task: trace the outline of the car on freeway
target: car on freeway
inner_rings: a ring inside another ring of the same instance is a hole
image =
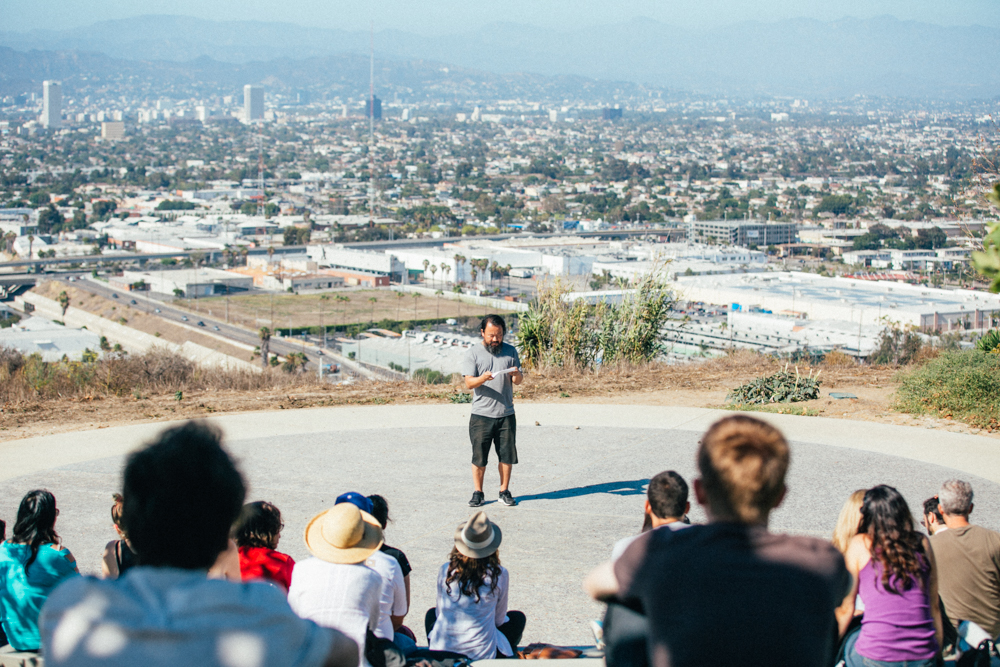
[[[137,301],[135,299],[131,299],[130,302],[131,305],[137,305]]]
[[[189,321],[189,319],[187,316],[183,316],[182,314],[181,319],[183,321]]]
[[[202,321],[198,321],[197,324],[197,326],[201,327],[205,327],[206,326],[204,322]]]
[[[117,293],[112,293],[112,298],[116,299],[120,298],[119,297]]]
[[[212,327],[214,331],[220,331],[220,330],[219,326],[215,325],[212,326],[214,327]]]
[[[155,308],[154,311],[156,313],[161,313],[161,309],[157,308]]]

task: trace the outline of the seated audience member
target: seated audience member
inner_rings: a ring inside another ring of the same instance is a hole
[[[409,575],[412,569],[406,555],[400,550],[383,543],[379,550],[395,559],[399,565],[403,578],[405,594],[406,609],[409,609],[411,592]],[[407,655],[416,649],[416,643],[410,630],[401,625],[403,618],[399,616],[399,624],[393,619],[395,630],[393,640]],[[380,524],[384,533],[389,521],[389,510],[387,502],[381,495],[374,494],[367,497],[372,504],[372,514]]]
[[[33,490],[26,494],[20,504],[10,540],[0,543],[0,616],[4,633],[11,647],[19,651],[36,651],[40,649],[39,617],[42,607],[59,584],[79,574],[73,555],[60,545],[60,539],[54,528],[59,513],[54,496],[48,490]]]
[[[114,528],[120,538],[109,542],[106,546],[102,555],[102,577],[108,579],[117,579],[137,563],[137,557],[129,544],[121,523],[121,515],[123,504],[123,495],[115,493],[113,497],[114,502],[111,509],[111,515]]]
[[[943,530],[947,530],[947,526],[944,525],[944,520],[939,508],[939,500],[937,495],[924,501],[921,525],[927,530],[928,535],[932,536]]]
[[[379,574],[382,580],[380,594],[380,608],[378,625],[374,629],[375,636],[390,642],[394,641],[396,631],[402,624],[408,609],[408,604],[404,576],[398,561],[390,555],[378,549],[369,555],[364,564]],[[349,503],[359,508],[364,514],[366,519],[372,518],[381,526],[381,522],[373,515],[374,503],[368,498],[356,492],[349,492],[338,497],[336,504]],[[415,642],[411,645],[404,641],[409,652],[416,648]]]
[[[939,591],[949,618],[958,627],[962,621],[973,621],[995,639],[1000,635],[1000,534],[982,527],[970,524],[969,517],[973,510],[973,489],[969,483],[955,479],[944,482],[938,494],[939,507],[946,529],[938,529],[929,540],[939,567]]]
[[[237,545],[241,575],[244,581],[259,579],[273,583],[279,586],[287,593],[291,583],[294,561],[290,556],[276,551],[283,526],[280,512],[277,507],[270,503],[261,501],[244,504],[234,528],[232,537]]]
[[[243,581],[240,565],[239,549],[234,539],[230,538],[227,542],[227,546],[225,550],[221,552],[207,572],[207,577],[211,579],[217,579],[235,582],[239,582]]]
[[[814,538],[770,533],[767,528],[770,513],[784,498],[790,448],[780,432],[762,420],[740,414],[719,420],[704,434],[696,457],[700,476],[694,483],[695,496],[706,512],[709,523],[678,531],[656,530],[643,534],[632,543],[618,560],[602,565],[589,575],[584,588],[597,599],[615,598],[620,603],[646,614],[649,624],[649,658],[653,667],[786,665],[800,667],[824,667],[832,656],[836,610],[850,584],[842,556],[828,542]]]
[[[454,545],[447,563],[441,566],[437,580],[437,604],[426,613],[425,624],[430,649],[462,654],[473,660],[513,657],[525,627],[527,617],[519,611],[508,611],[509,573],[500,563],[498,551],[502,538],[501,530],[488,519],[484,512],[478,511],[465,523],[458,526],[454,536]]]
[[[845,553],[853,537],[858,534],[859,527],[861,520],[861,506],[867,489],[861,489],[853,492],[844,503],[838,516],[837,522],[832,535],[831,542],[841,553]]]
[[[678,530],[688,527],[685,518],[690,509],[688,498],[688,486],[683,477],[674,471],[664,471],[650,479],[647,488],[647,498],[644,508],[645,521],[649,526],[642,531],[666,527],[670,530]],[[615,543],[611,557],[615,561],[639,535],[634,535],[622,539]]]
[[[381,529],[375,519],[350,502],[343,502],[319,514],[310,521],[305,530],[305,543],[313,557],[295,564],[287,601],[296,613],[327,627],[336,628],[354,640],[361,649],[355,664],[371,667],[366,657],[366,634],[379,628],[382,578],[376,571],[365,566],[365,562],[377,550],[382,541]]]
[[[66,583],[53,594],[43,610],[41,625],[46,666],[113,666],[172,667],[191,664],[224,667],[238,665],[354,667],[357,663],[357,644],[342,634],[296,616],[279,589],[259,582],[241,583],[207,579],[206,572],[228,545],[230,529],[244,503],[245,482],[221,444],[219,431],[199,422],[189,422],[163,431],[152,443],[130,454],[124,468],[122,523],[140,563],[118,581],[82,577]]]
[[[862,518],[858,534],[850,542],[845,557],[848,570],[853,576],[852,586],[837,614],[842,635],[855,613],[855,597],[860,593],[866,602],[860,633],[846,649],[845,658],[847,667],[903,663],[909,667],[934,667],[938,660],[943,634],[937,588],[937,572],[929,541],[915,530],[910,510],[904,498],[892,486],[879,485],[866,492],[861,510]]]

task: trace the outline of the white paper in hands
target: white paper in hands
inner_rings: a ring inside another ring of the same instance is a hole
[[[517,367],[511,367],[503,370],[490,372],[494,379],[502,376],[519,370]]]

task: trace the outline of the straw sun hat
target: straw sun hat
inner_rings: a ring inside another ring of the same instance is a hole
[[[456,529],[454,540],[456,549],[466,557],[478,559],[485,558],[496,552],[500,545],[502,538],[501,529],[489,520],[484,511],[478,511]]]
[[[377,520],[351,503],[341,503],[317,515],[310,521],[305,530],[305,543],[310,552],[319,559],[336,564],[356,564],[364,561],[381,546],[383,539],[381,527]]]

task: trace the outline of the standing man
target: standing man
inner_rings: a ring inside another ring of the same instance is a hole
[[[521,383],[523,379],[516,347],[503,342],[507,326],[502,316],[491,314],[483,318],[481,324],[482,345],[474,345],[470,350],[462,369],[466,387],[474,393],[469,429],[472,448],[472,467],[474,492],[468,506],[477,507],[484,505],[483,483],[489,452],[494,443],[499,460],[500,491],[498,500],[508,506],[517,505],[508,488],[513,464],[517,464],[516,439],[516,421],[513,404],[513,386]]]

